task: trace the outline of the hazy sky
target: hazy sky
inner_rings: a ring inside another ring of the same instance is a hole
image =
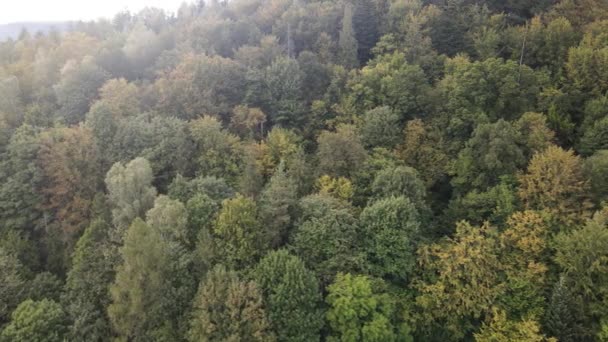
[[[136,12],[147,6],[162,8],[169,11],[174,12],[178,9],[183,0],[0,0],[0,24],[15,22],[30,21],[53,21],[76,20],[92,20],[102,17],[111,18],[118,12],[125,9]]]

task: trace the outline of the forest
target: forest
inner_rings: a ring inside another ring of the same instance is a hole
[[[212,0],[184,3],[175,14],[149,7],[137,13],[121,12],[111,19],[75,23],[68,31],[26,32],[0,43],[0,342],[309,341],[347,342],[420,341],[539,342],[608,341],[608,1],[602,0]]]

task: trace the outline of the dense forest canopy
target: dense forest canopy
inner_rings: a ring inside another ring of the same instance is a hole
[[[119,13],[111,20],[76,23],[68,32],[22,32],[18,39],[0,42],[0,341],[582,341],[608,341],[608,141],[608,2],[601,0],[233,0],[184,3],[174,15],[150,7],[138,13]]]

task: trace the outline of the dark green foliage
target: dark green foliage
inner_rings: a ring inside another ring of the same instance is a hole
[[[590,190],[593,196],[595,203],[599,204],[607,200],[608,192],[608,150],[599,150],[585,160],[584,169],[585,175],[590,182]]]
[[[278,340],[285,341],[319,341],[321,327],[323,326],[321,306],[321,297],[317,280],[314,274],[305,267],[303,262],[297,257],[289,254],[286,250],[280,250],[275,252],[271,252],[261,260],[254,270],[254,278],[261,290],[268,315],[270,325],[277,335]]]
[[[422,216],[427,214],[428,206],[426,203],[426,190],[422,181],[418,178],[418,174],[416,170],[410,167],[404,166],[399,166],[395,167],[389,167],[377,173],[372,185],[372,197],[376,199],[384,198],[392,196],[398,197],[403,196],[409,199]]]
[[[376,6],[373,0],[356,0],[354,3],[354,9],[352,19],[352,24],[355,31],[355,36],[357,40],[357,53],[358,59],[361,64],[365,64],[371,57],[371,50],[376,44],[380,36],[379,31],[379,16],[376,10]]]
[[[0,185],[0,217],[2,221],[2,226],[9,229],[31,230],[39,224],[43,214],[40,209],[42,197],[37,191],[42,178],[42,172],[36,162],[39,145],[37,136],[39,129],[26,125],[16,130],[10,140],[0,174],[2,178],[2,185]]]
[[[502,119],[493,124],[481,124],[475,129],[471,138],[459,155],[454,167],[455,176],[452,180],[452,184],[461,195],[474,189],[483,191],[497,184],[501,176],[513,174],[526,165],[526,161],[523,150],[520,144],[519,132],[509,123]]]
[[[26,295],[25,281],[23,273],[24,271],[23,267],[17,258],[13,255],[9,254],[2,248],[0,248],[0,296],[1,302],[0,309],[0,322],[5,323],[9,320],[10,314],[12,311]]]
[[[585,338],[583,328],[580,323],[583,319],[583,314],[580,300],[570,289],[567,277],[561,276],[553,287],[544,320],[547,331],[551,336],[555,336],[560,341],[568,342],[579,341]]]
[[[110,302],[110,295],[108,288],[113,278],[114,270],[108,259],[104,255],[108,248],[108,223],[98,219],[91,223],[77,243],[72,259],[72,268],[68,274],[65,289],[65,293],[62,299],[70,321],[70,338],[94,341],[103,340],[110,332],[110,325],[106,312],[106,308]]]
[[[342,210],[338,211],[330,209],[327,213],[321,216],[312,218],[300,224],[296,229],[291,240],[293,251],[303,260],[307,267],[314,271],[324,284],[328,283],[339,270],[358,270],[362,268],[363,256],[359,248],[360,238],[356,220],[350,213]]]
[[[400,119],[398,115],[393,112],[389,107],[381,107],[367,111],[364,116],[364,122],[361,131],[363,143],[368,147],[380,147],[393,148],[401,139],[401,128],[399,124]]]
[[[398,283],[411,281],[416,259],[415,252],[421,235],[420,218],[417,210],[410,200],[405,197],[390,197],[375,202],[364,209],[360,217],[362,233],[362,244],[370,274],[379,277],[391,279]]]
[[[284,163],[281,162],[260,197],[260,215],[267,232],[266,240],[270,241],[272,246],[280,246],[286,242],[289,230],[291,227],[292,219],[295,209],[297,190],[296,185],[290,177],[286,174]]]

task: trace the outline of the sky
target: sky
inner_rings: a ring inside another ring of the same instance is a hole
[[[137,12],[146,7],[158,7],[172,12],[176,11],[184,0],[0,0],[0,24],[29,21],[57,21],[80,20],[93,20],[101,17],[106,18],[111,18],[117,13],[125,9],[133,12]]]

